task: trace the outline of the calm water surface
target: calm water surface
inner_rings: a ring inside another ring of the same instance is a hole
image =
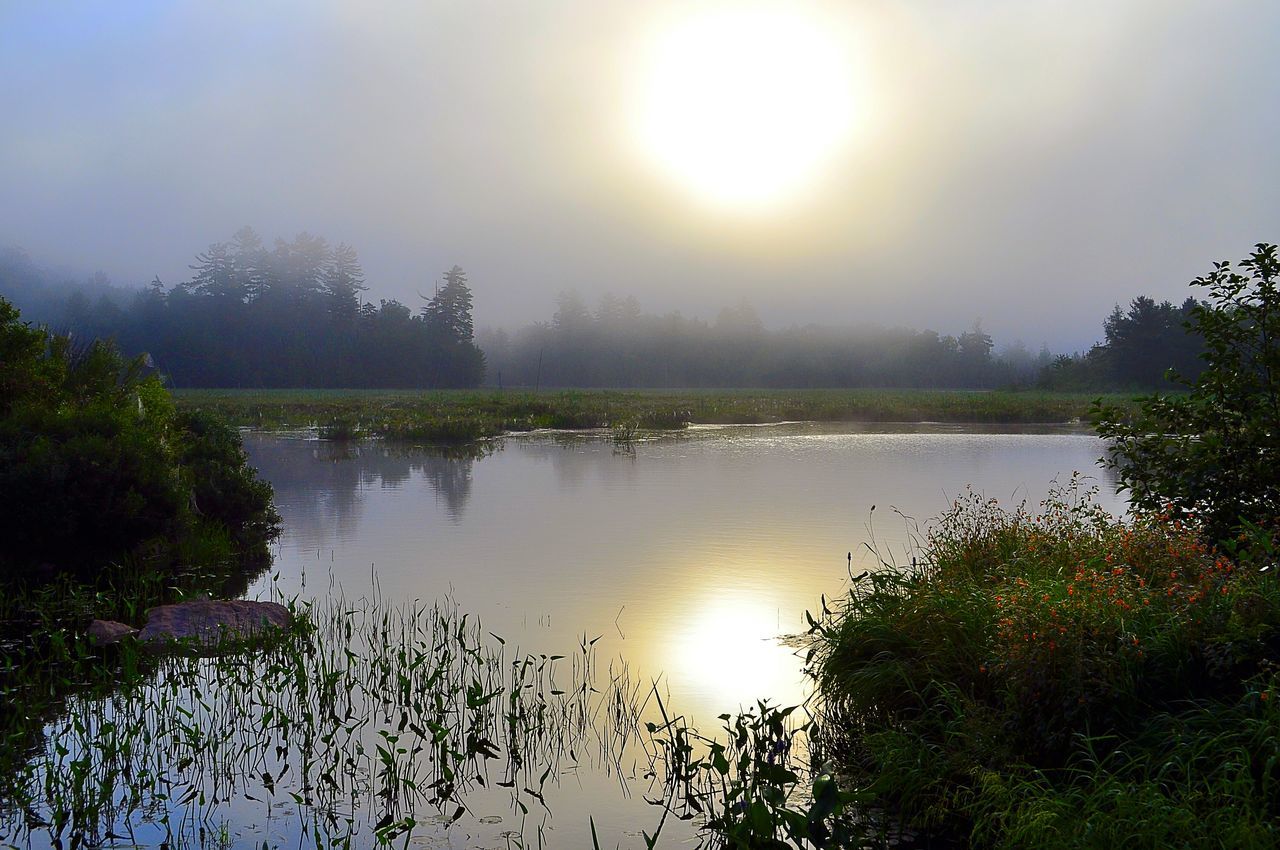
[[[431,599],[448,594],[494,632],[538,651],[561,651],[582,638],[601,636],[600,654],[620,656],[642,674],[661,678],[686,713],[707,721],[765,695],[779,701],[800,701],[805,693],[797,661],[775,638],[804,630],[804,613],[845,589],[851,552],[854,574],[879,563],[867,544],[904,563],[914,519],[922,526],[968,487],[1009,504],[1040,501],[1053,483],[1077,471],[1093,476],[1107,508],[1124,509],[1096,463],[1103,445],[1088,432],[973,429],[923,426],[876,427],[797,425],[704,428],[636,443],[633,451],[619,451],[609,439],[567,435],[506,437],[485,458],[451,458],[426,449],[247,435],[250,459],[274,486],[284,530],[275,559],[280,588],[307,596],[327,592],[332,579],[351,597],[367,593],[375,581],[386,597]]]
[[[623,451],[602,435],[537,434],[504,438],[481,457],[452,457],[435,450],[376,443],[342,445],[298,437],[248,434],[245,442],[252,461],[274,486],[284,528],[276,551],[274,586],[289,595],[321,598],[337,586],[351,599],[375,591],[394,600],[450,598],[522,651],[571,654],[585,639],[597,638],[597,656],[642,681],[654,680],[668,704],[706,730],[718,727],[716,716],[764,698],[791,705],[807,697],[799,659],[777,638],[804,630],[804,614],[847,588],[848,575],[880,564],[869,543],[892,562],[905,563],[912,536],[968,487],[1009,504],[1037,502],[1075,470],[1094,477],[1104,506],[1119,512],[1124,506],[1096,464],[1103,444],[1082,430],[792,424],[775,426],[706,427],[638,442]],[[556,824],[546,837],[553,846],[589,846],[586,816],[591,813],[612,847],[657,821],[639,789],[586,772],[563,779],[552,803]],[[494,824],[464,823],[433,839],[449,846],[500,846],[510,826],[496,797]],[[688,828],[663,832],[687,838]],[[265,578],[254,592],[271,592]]]
[[[32,744],[33,785],[50,797],[43,812],[0,811],[0,840],[58,849],[58,811],[75,800],[87,821],[72,838],[92,846],[303,847],[351,834],[353,847],[373,846],[375,824],[413,817],[394,846],[447,848],[590,847],[593,820],[603,847],[640,847],[664,811],[646,800],[665,792],[660,743],[644,735],[642,720],[660,720],[658,707],[713,736],[725,714],[767,698],[775,705],[801,704],[808,696],[799,658],[778,639],[804,630],[804,614],[846,590],[850,573],[910,560],[909,545],[967,486],[1009,504],[1034,503],[1076,471],[1096,475],[1102,443],[1081,430],[789,424],[691,429],[618,447],[605,435],[532,434],[496,440],[477,455],[379,443],[335,444],[299,436],[246,434],[251,460],[274,487],[283,525],[272,570],[250,592],[315,600],[318,631],[306,654],[237,656],[225,665],[213,659],[162,658],[132,687],[110,694],[68,694],[65,709]],[[667,819],[659,847],[696,846],[694,824]],[[1099,500],[1114,512],[1124,507],[1104,478]],[[491,741],[484,760],[465,742]]]

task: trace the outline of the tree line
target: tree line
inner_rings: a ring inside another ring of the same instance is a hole
[[[190,279],[168,288],[157,279],[140,291],[113,288],[101,273],[84,285],[64,285],[17,250],[0,253],[0,290],[33,318],[85,338],[114,338],[126,353],[145,353],[175,387],[473,387],[777,387],[1038,388],[1062,390],[1142,389],[1161,386],[1169,368],[1193,380],[1199,373],[1203,340],[1184,326],[1198,303],[1190,298],[1178,305],[1141,295],[1103,318],[1103,339],[1083,353],[1054,355],[1045,347],[1034,353],[1018,341],[998,348],[978,322],[958,333],[874,326],[841,328],[807,325],[770,331],[746,300],[722,310],[714,320],[645,313],[635,297],[603,296],[593,310],[575,290],[559,294],[552,317],[515,329],[474,329],[471,291],[464,271],[455,265],[417,311],[395,300],[364,301],[367,284],[355,249],[304,233],[268,246],[248,227],[194,257]]]
[[[331,248],[325,239],[304,232],[290,241],[278,239],[268,248],[252,228],[245,227],[228,242],[216,242],[195,258],[190,279],[168,288],[158,278],[143,290],[128,293],[102,286],[75,288],[61,299],[50,294],[47,277],[22,254],[12,251],[0,258],[0,291],[16,293],[29,314],[86,338],[114,338],[125,352],[142,353],[176,387],[464,387],[478,385],[484,376],[484,357],[473,340],[472,297],[465,272],[456,266],[446,272],[435,294],[417,312],[396,300],[383,300],[376,306],[360,299],[367,286],[356,250],[343,242]]]
[[[872,327],[840,329],[811,325],[776,331],[767,330],[754,309],[745,300],[722,310],[712,323],[676,313],[661,315],[643,314],[635,297],[604,296],[594,313],[576,291],[560,294],[552,320],[534,323],[512,333],[502,329],[482,331],[479,340],[489,362],[488,383],[511,386],[638,387],[755,387],[797,388],[882,386],[976,388],[1033,382],[1038,368],[1037,358],[1020,346],[996,357],[992,337],[977,323],[958,335],[941,335],[936,332]]]
[[[1192,298],[1178,306],[1139,295],[1125,312],[1118,305],[1103,323],[1104,339],[1085,353],[1054,356],[1045,346],[1034,354],[1020,341],[997,348],[978,322],[958,334],[941,334],[936,331],[870,326],[842,329],[812,325],[769,331],[746,300],[722,310],[713,323],[679,314],[645,315],[634,297],[603,296],[594,312],[577,292],[561,292],[550,321],[535,322],[512,333],[502,329],[482,329],[478,340],[489,362],[488,384],[509,386],[632,387],[748,387],[803,388],[834,387],[1112,389],[1148,388],[1162,385],[1168,368],[1193,379],[1199,372],[1202,340],[1184,327],[1196,303]]]
[[[1138,296],[1125,311],[1117,305],[1103,322],[1104,339],[1085,352],[1055,357],[1041,372],[1039,383],[1043,388],[1067,390],[1138,389],[1159,387],[1166,384],[1166,373],[1170,370],[1189,381],[1194,381],[1205,368],[1200,356],[1206,351],[1203,336],[1194,321],[1200,302],[1190,296],[1177,306],[1169,301],[1158,302],[1147,296]]]

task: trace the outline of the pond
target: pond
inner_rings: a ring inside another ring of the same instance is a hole
[[[445,595],[483,622],[484,628],[533,652],[568,654],[585,639],[596,639],[597,657],[624,663],[633,680],[654,681],[669,704],[703,730],[719,726],[717,716],[768,698],[776,704],[798,704],[807,696],[800,660],[778,637],[805,631],[805,614],[845,590],[851,573],[909,561],[912,538],[969,486],[1010,506],[1024,500],[1033,506],[1074,471],[1093,477],[1106,508],[1124,510],[1111,479],[1096,465],[1104,447],[1090,432],[1076,428],[797,424],[695,428],[619,446],[605,436],[542,434],[507,437],[475,456],[375,443],[349,445],[266,435],[247,435],[251,460],[274,486],[284,526],[275,561],[276,586],[287,594],[323,595],[336,585],[353,599],[376,588],[385,598],[433,600]],[[653,812],[617,794],[618,782],[578,782],[556,795],[557,846],[579,846],[588,811],[613,834],[652,827]]]
[[[70,844],[193,844],[226,848],[374,843],[377,828],[398,847],[593,847],[637,847],[662,824],[658,847],[696,844],[696,824],[662,816],[670,773],[659,738],[643,733],[644,722],[669,719],[714,735],[722,716],[757,704],[796,705],[808,698],[801,660],[783,638],[806,630],[806,614],[847,590],[851,575],[907,562],[929,522],[969,487],[1007,504],[1035,504],[1076,470],[1094,478],[1101,504],[1118,513],[1124,504],[1096,464],[1103,444],[1081,429],[797,424],[697,428],[618,444],[609,435],[542,433],[507,437],[471,450],[318,441],[305,435],[245,434],[250,460],[273,485],[283,525],[272,568],[251,587],[249,596],[311,603],[320,629],[291,650],[241,660],[178,658],[142,663],[134,685],[111,694],[74,694],[34,747],[29,787],[43,788],[44,802],[23,813],[0,811],[0,837],[48,847],[63,828],[58,807],[72,803],[93,812]]]

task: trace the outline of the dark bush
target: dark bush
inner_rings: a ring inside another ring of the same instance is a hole
[[[125,360],[111,343],[99,340],[80,346],[71,337],[55,335],[23,323],[16,310],[0,298],[0,512],[0,531],[6,544],[0,550],[0,568],[7,579],[46,579],[62,574],[93,581],[114,564],[171,569],[181,557],[201,548],[190,544],[197,537],[231,540],[235,546],[221,548],[224,557],[261,545],[275,529],[276,517],[271,507],[269,486],[255,479],[234,431],[208,418],[190,414],[178,415],[157,376],[148,374],[141,360]]]

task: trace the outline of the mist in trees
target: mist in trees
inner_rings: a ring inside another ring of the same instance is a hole
[[[0,259],[0,291],[16,291],[29,314],[83,337],[113,337],[126,352],[145,353],[175,387],[465,387],[478,385],[484,376],[484,357],[473,341],[470,292],[464,271],[456,266],[445,273],[443,287],[417,311],[396,301],[362,302],[367,287],[356,250],[345,242],[331,248],[324,238],[307,233],[267,246],[253,229],[245,227],[226,242],[214,243],[194,257],[190,279],[169,288],[157,279],[140,293],[111,289],[103,278],[90,287],[67,286],[47,279],[25,256],[13,251]],[[65,298],[59,309],[58,292]]]
[[[662,315],[645,314],[634,297],[604,296],[593,311],[574,290],[559,294],[551,321],[536,322],[513,333],[503,329],[483,329],[478,338],[489,365],[487,383],[508,386],[653,387],[932,387],[977,388],[1033,384],[1046,360],[1018,344],[997,352],[993,340],[977,322],[956,336],[909,329],[866,326],[845,329],[810,325],[771,332],[745,299],[726,307],[710,322],[673,313]]]
[[[0,252],[0,290],[31,318],[85,338],[113,337],[127,353],[145,353],[175,387],[312,387],[441,388],[485,385],[507,387],[859,387],[982,388],[1035,387],[1073,391],[1162,387],[1168,368],[1192,379],[1199,373],[1202,340],[1182,327],[1197,303],[1191,298],[1179,305],[1140,296],[1102,318],[1100,342],[1084,353],[1055,356],[1046,349],[1034,352],[1018,341],[998,345],[978,322],[953,333],[866,325],[842,328],[812,324],[771,331],[746,299],[726,306],[710,321],[673,313],[647,314],[634,296],[605,295],[593,306],[574,290],[563,291],[549,308],[550,318],[515,329],[475,329],[470,287],[465,270],[455,265],[436,279],[415,308],[393,300],[367,301],[368,285],[355,248],[306,233],[268,245],[248,226],[194,256],[189,279],[169,288],[157,279],[141,290],[117,288],[101,273],[74,283],[38,267],[19,250]]]

